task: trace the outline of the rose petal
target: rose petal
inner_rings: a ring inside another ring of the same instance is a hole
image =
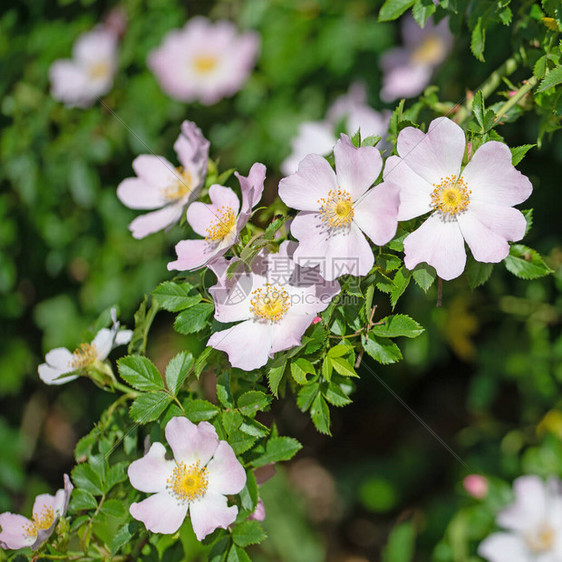
[[[497,518],[498,524],[504,528],[516,531],[524,531],[538,526],[543,520],[547,511],[547,507],[549,500],[545,484],[541,478],[537,476],[522,476],[515,480],[513,486],[516,498],[515,502],[500,512]]]
[[[72,370],[73,355],[68,349],[64,348],[55,348],[47,353],[45,359],[47,363],[51,366],[56,368],[64,372],[68,372]]]
[[[72,381],[78,378],[78,375],[64,376],[69,371],[63,370],[56,368],[51,367],[45,363],[38,366],[38,373],[40,378],[45,384],[54,385],[58,385],[67,383]]]
[[[163,195],[161,189],[152,185],[141,179],[137,178],[127,178],[120,183],[117,189],[117,196],[124,205],[132,209],[154,209],[162,207],[168,202]]]
[[[237,458],[231,446],[225,441],[220,441],[218,446],[214,453],[213,457],[207,466],[208,472],[208,491],[220,494],[237,494],[243,489],[246,482],[246,473],[243,467]]]
[[[166,492],[155,494],[140,502],[131,504],[129,511],[133,518],[143,522],[148,530],[155,533],[172,534],[176,532],[182,524],[187,514],[188,504],[179,503]]]
[[[2,530],[0,533],[0,547],[14,550],[33,545],[36,539],[36,533],[28,535],[26,531],[28,527],[32,527],[32,522],[28,519],[20,515],[7,512],[0,514],[0,527]]]
[[[213,493],[208,491],[203,498],[190,504],[190,512],[193,529],[198,540],[202,540],[209,534],[219,527],[225,529],[235,521],[239,509],[235,506],[227,507],[227,499],[224,495]]]
[[[184,240],[177,243],[175,249],[177,256],[177,260],[167,263],[167,270],[178,270],[182,271],[189,270],[194,270],[202,267],[211,261],[224,254],[226,249],[220,247],[215,244],[211,244],[204,240]]]
[[[475,259],[480,262],[491,263],[497,263],[503,260],[509,254],[509,245],[505,238],[490,229],[479,221],[478,216],[469,209],[467,211],[458,216],[458,222],[461,232],[471,251]]]
[[[215,429],[209,422],[202,422],[196,425],[186,418],[182,417],[174,417],[167,424],[165,430],[166,438],[173,452],[175,461],[178,462],[184,462],[187,466],[198,461],[203,465],[206,465],[218,446],[218,437]]]
[[[529,552],[522,537],[515,534],[507,533],[494,533],[485,539],[480,545],[477,553],[489,562],[528,562],[531,560],[528,555]]]
[[[183,205],[177,204],[171,204],[161,209],[138,217],[130,223],[129,227],[134,238],[139,239],[143,238],[150,234],[157,232],[167,227],[176,223],[180,218],[183,212]]]
[[[139,178],[143,180],[148,184],[158,189],[164,189],[168,186],[176,181],[178,177],[174,166],[165,158],[161,156],[151,155],[140,155],[134,159],[132,165],[135,172]]]
[[[112,349],[115,336],[115,331],[105,328],[100,330],[99,330],[91,344],[95,346],[97,354],[97,358],[102,361],[106,359]]]
[[[151,446],[147,454],[143,457],[132,462],[128,468],[127,473],[132,486],[138,490],[147,493],[165,492],[167,480],[172,472],[175,465],[173,461],[165,459],[166,449],[161,443],[155,442]]]
[[[399,191],[397,187],[391,184],[382,183],[376,186],[367,192],[365,196],[354,206],[354,222],[376,245],[381,246],[385,245],[395,236],[398,222],[397,219],[399,203]]]
[[[242,203],[241,214],[249,215],[254,206],[260,201],[263,192],[266,173],[266,167],[260,163],[254,163],[251,168],[247,177],[245,177],[235,172],[235,175],[240,183],[242,195]],[[246,217],[246,222],[248,218]]]

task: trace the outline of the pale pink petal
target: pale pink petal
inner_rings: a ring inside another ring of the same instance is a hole
[[[227,353],[230,364],[234,367],[247,371],[259,368],[266,364],[268,360],[271,348],[272,336],[272,330],[269,323],[257,321],[258,320],[247,320],[228,329],[219,332],[215,332],[209,339],[207,345]],[[251,353],[247,352],[251,347]]]
[[[500,235],[510,241],[519,241],[524,237],[527,225],[524,215],[517,209],[510,207],[491,204],[478,201],[470,201],[469,210],[477,217],[479,221],[485,225],[492,231]]]
[[[457,218],[461,232],[471,251],[475,259],[480,262],[491,263],[497,263],[503,260],[509,254],[509,245],[504,237],[485,226],[469,208]]]
[[[177,260],[167,263],[168,270],[179,270],[181,271],[197,269],[205,265],[210,261],[224,254],[225,250],[220,248],[215,244],[211,244],[204,240],[185,240],[179,242],[175,248],[177,255]]]
[[[136,218],[130,223],[129,228],[134,238],[139,239],[146,237],[148,235],[159,231],[178,222],[183,212],[183,205],[177,204],[171,204],[159,210],[147,213]]]
[[[245,177],[235,172],[235,175],[240,183],[242,195],[242,203],[241,214],[247,215],[244,220],[247,221],[252,210],[261,199],[264,187],[264,183],[266,174],[266,167],[260,163],[254,163],[251,168],[247,177]]]
[[[146,528],[154,533],[171,534],[175,533],[181,526],[187,514],[188,504],[180,503],[166,492],[155,494],[140,502],[131,504],[129,511],[133,518],[143,522]]]
[[[71,60],[60,60],[53,62],[49,70],[49,75],[51,86],[51,94],[53,98],[64,103],[68,106],[89,107],[95,100],[95,96],[88,95],[88,76],[85,70],[80,66]]]
[[[471,191],[471,201],[510,206],[522,203],[531,195],[532,185],[528,178],[512,166],[512,158],[510,150],[505,144],[495,141],[489,141],[478,148],[476,152],[463,171],[462,177]]]
[[[168,202],[163,195],[161,189],[138,178],[127,178],[120,183],[117,189],[117,196],[124,205],[132,209],[153,209],[162,207]]]
[[[317,313],[305,314],[294,314],[292,309],[276,326],[273,336],[270,353],[270,356],[279,351],[287,350],[300,345],[303,336],[307,329],[312,323]]]
[[[63,371],[57,368],[51,367],[45,363],[38,366],[38,370],[39,376],[45,384],[54,385],[58,385],[67,383],[72,381],[79,377],[78,375],[64,376],[68,371]]]
[[[464,270],[466,262],[466,255],[464,245],[464,240],[457,222],[453,221],[448,222],[443,220],[437,215],[432,215],[416,230],[405,238],[404,243],[405,258],[404,263],[408,269],[413,269],[418,263],[427,263],[435,268],[439,277],[445,280],[449,280],[458,277]]]
[[[251,520],[261,521],[265,520],[266,515],[266,511],[264,503],[262,499],[258,497],[258,501],[255,509],[248,519]]]
[[[67,369],[66,373],[72,370],[73,355],[68,349],[64,348],[55,348],[47,353],[45,359],[47,363],[51,366],[63,371]]]
[[[541,478],[537,476],[524,476],[515,480],[513,486],[516,498],[515,502],[500,512],[497,519],[499,525],[507,529],[518,531],[523,531],[538,526],[543,520],[547,511],[548,499],[548,494],[545,484]]]
[[[235,192],[230,188],[215,184],[209,188],[209,195],[212,203],[212,207],[214,211],[215,221],[218,215],[218,210],[223,207],[229,207],[237,216],[240,206],[240,202]]]
[[[119,346],[128,344],[132,338],[133,332],[132,330],[119,330],[115,336],[115,338],[113,346],[114,348]]]
[[[206,465],[218,446],[218,437],[215,429],[209,422],[202,422],[196,425],[184,417],[174,417],[167,424],[165,430],[166,438],[173,452],[175,461],[178,462],[182,461],[187,465],[200,461],[201,465]]]
[[[134,170],[138,177],[150,185],[156,188],[163,189],[177,180],[178,176],[174,166],[165,158],[161,156],[151,155],[140,155],[134,159],[132,165]]]
[[[112,349],[115,336],[115,331],[106,328],[99,330],[91,344],[96,347],[97,354],[97,358],[102,361],[106,359]]]
[[[198,540],[203,540],[203,538],[218,528],[225,529],[234,522],[238,513],[238,508],[235,506],[227,507],[227,498],[223,495],[215,493],[207,492],[204,497],[199,500],[190,503],[190,513],[193,529]]]
[[[225,268],[224,274],[219,276],[217,284],[210,288],[209,291],[215,304],[215,318],[220,322],[225,323],[236,322],[250,319],[254,315],[250,312],[251,300],[251,292],[255,289],[263,286],[267,282],[263,277],[252,274],[246,274],[242,264],[234,273],[231,279],[228,279]],[[216,275],[219,272],[213,267],[217,265],[217,261],[210,265]],[[229,267],[231,262],[225,262]]]
[[[327,197],[330,190],[337,190],[337,184],[336,175],[327,161],[321,156],[314,154],[309,154],[300,163],[297,172],[281,180],[279,184],[279,195],[285,204],[294,209],[313,211],[317,210],[321,207],[320,199]]]
[[[218,446],[214,453],[213,457],[207,466],[208,474],[208,492],[228,495],[233,494],[237,494],[243,489],[246,482],[246,473],[243,467],[237,458],[231,446],[225,441],[220,441]]]
[[[430,124],[427,134],[413,127],[407,127],[398,134],[397,148],[399,155],[412,170],[431,184],[439,183],[441,179],[451,175],[459,175],[465,148],[465,136],[462,128],[446,117],[442,117],[433,120]],[[393,182],[399,182],[398,178],[394,177]]]
[[[381,246],[385,245],[395,236],[398,222],[397,218],[399,203],[399,189],[392,184],[382,183],[369,190],[361,200],[356,203],[354,210],[354,222],[376,245]]]
[[[434,188],[431,184],[415,173],[402,159],[397,156],[391,156],[386,160],[385,167],[383,174],[384,179],[384,183],[389,183],[400,188],[400,204],[398,214],[398,220],[403,221],[411,219],[424,214],[431,210],[431,193]]]
[[[489,562],[531,562],[532,558],[529,558],[529,552],[522,537],[518,535],[509,533],[494,533],[485,539],[480,545],[478,549],[478,554]]]
[[[181,126],[181,132],[174,145],[175,150],[179,161],[185,169],[189,171],[193,178],[196,184],[201,184],[204,180],[207,171],[209,147],[210,143],[203,135],[200,129],[192,121],[184,121]]]
[[[55,496],[48,494],[40,494],[35,498],[32,510],[33,515],[35,519],[39,518],[44,510],[47,509],[53,510],[53,511],[58,517],[61,513],[56,513],[56,508],[57,508]]]
[[[389,102],[402,98],[410,98],[416,96],[422,92],[430,82],[433,72],[433,68],[428,65],[411,64],[409,61],[409,54],[407,52],[407,63],[397,65],[385,71],[383,79],[383,86],[380,93],[382,101]]]
[[[151,493],[165,492],[167,481],[171,474],[175,465],[173,461],[165,459],[166,449],[161,443],[155,442],[151,446],[147,454],[143,457],[132,462],[129,466],[127,471],[130,482],[133,487],[142,492]]]
[[[55,511],[59,516],[63,516],[66,513],[71,494],[74,487],[70,479],[67,474],[63,474],[64,488],[57,490],[55,495],[54,506]]]
[[[2,529],[0,533],[0,547],[14,550],[34,545],[36,538],[36,533],[29,536],[25,530],[32,525],[31,521],[22,515],[5,512],[0,515],[0,528]]]
[[[342,134],[334,149],[335,165],[338,184],[340,188],[350,193],[352,201],[357,201],[374,182],[381,172],[382,166],[382,159],[378,148],[368,146],[357,148],[353,145],[347,135]]]
[[[106,60],[111,61],[115,56],[117,45],[117,38],[115,34],[102,27],[98,27],[91,31],[84,33],[78,38],[73,47],[73,57],[82,64],[87,65],[94,64],[102,60]]]

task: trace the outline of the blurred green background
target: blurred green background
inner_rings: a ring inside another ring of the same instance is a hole
[[[180,227],[137,242],[126,229],[135,213],[122,206],[114,192],[121,180],[132,175],[131,162],[146,147],[175,161],[172,146],[184,118],[195,121],[211,141],[211,154],[223,170],[234,166],[245,175],[255,160],[268,165],[268,200],[274,198],[280,166],[301,121],[322,119],[331,102],[359,78],[367,85],[370,104],[376,109],[394,109],[380,101],[381,75],[378,56],[401,41],[399,24],[376,21],[381,2],[362,0],[224,0],[220,1],[124,0],[118,4],[128,16],[114,86],[103,100],[129,127],[98,103],[88,110],[68,109],[49,96],[48,70],[53,60],[69,57],[75,38],[101,21],[117,3],[93,0],[28,0],[2,3],[0,22],[0,452],[0,511],[29,509],[35,493],[60,488],[61,474],[72,466],[74,444],[92,425],[112,399],[82,380],[58,389],[40,384],[36,368],[51,347],[75,347],[87,326],[107,307],[118,303],[123,321],[129,324],[143,294],[171,275],[165,268],[182,233]],[[254,559],[299,562],[384,560],[388,562],[474,560],[475,544],[492,529],[494,508],[507,498],[508,482],[524,472],[562,475],[562,383],[560,199],[561,137],[559,132],[529,153],[518,168],[533,181],[534,225],[525,243],[542,252],[555,274],[542,280],[523,282],[499,265],[487,286],[471,291],[463,278],[444,285],[443,307],[436,308],[436,294],[411,286],[399,306],[427,329],[421,337],[403,342],[404,362],[386,368],[366,361],[353,405],[333,412],[333,438],[320,436],[290,398],[272,407],[283,433],[296,436],[305,446],[301,454],[262,489],[268,515],[264,524],[270,537]],[[243,29],[256,29],[263,38],[257,68],[239,93],[210,107],[170,100],[145,65],[148,52],[160,43],[166,33],[196,14],[233,20]],[[441,100],[460,101],[511,54],[509,28],[498,28],[488,38],[486,63],[478,62],[469,51],[469,38],[461,35],[436,77]],[[189,340],[172,333],[168,316],[159,318],[148,354],[162,364]],[[532,114],[500,128],[511,147],[536,142],[538,126]],[[461,480],[468,472],[482,472],[491,476],[491,492],[485,502],[475,502],[462,489]],[[372,370],[463,460],[459,461],[373,376]],[[389,310],[388,298],[378,292],[378,314]]]

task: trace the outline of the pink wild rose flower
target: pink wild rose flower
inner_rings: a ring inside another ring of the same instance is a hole
[[[392,49],[383,54],[380,61],[383,72],[383,86],[381,92],[381,98],[385,101],[390,102],[396,99],[413,97],[421,93],[429,83],[434,70],[446,57],[451,48],[453,37],[448,28],[448,19],[444,19],[436,26],[430,17],[424,28],[420,28],[414,18],[410,16],[405,16],[402,21],[402,34],[405,46]]]
[[[189,20],[183,29],[170,31],[160,46],[149,54],[148,65],[155,74],[162,88],[169,96],[180,101],[188,102],[199,101],[206,105],[214,104],[221,99],[232,95],[239,90],[248,77],[256,62],[260,42],[259,35],[254,32],[239,33],[234,25],[227,21],[219,21],[214,23],[203,17],[199,16]]]
[[[562,496],[560,490],[560,481],[554,478],[545,483],[539,476],[522,476],[514,481],[515,502],[500,511],[497,517],[497,524],[505,530],[493,533],[480,544],[477,554],[489,562],[559,562],[562,558]]]
[[[477,262],[498,263],[509,254],[509,241],[520,241],[525,234],[526,222],[522,212],[512,207],[526,200],[531,194],[532,186],[528,178],[513,167],[510,149],[502,142],[490,141],[480,146],[465,167],[461,169],[466,144],[464,130],[448,118],[442,117],[431,121],[427,134],[410,126],[400,132],[397,143],[398,156],[389,156],[384,169],[384,184],[400,189],[400,204],[398,220],[403,221],[431,213],[422,225],[404,239],[405,265],[410,270],[423,261],[434,267],[439,277],[448,280],[458,277],[464,270],[466,262],[465,240]]]
[[[104,328],[99,331],[91,343],[82,343],[73,353],[65,348],[56,348],[46,353],[45,362],[38,367],[39,376],[44,383],[51,385],[59,385],[75,380],[79,376],[75,372],[105,360],[113,349],[119,346],[128,344],[132,336],[132,330],[120,330],[120,325],[116,318],[115,309],[111,309],[113,324],[111,328]]]
[[[34,550],[38,549],[52,534],[60,518],[66,514],[73,486],[69,478],[65,473],[64,478],[64,488],[57,491],[55,495],[43,494],[36,496],[32,511],[32,520],[20,515],[7,512],[0,514],[0,548],[13,550],[30,547]]]
[[[266,169],[263,164],[257,163],[252,166],[248,178],[235,173],[240,183],[242,195],[242,205],[233,190],[227,187],[216,185],[211,186],[209,192],[211,204],[206,204],[199,202],[192,203],[187,210],[187,221],[196,233],[206,238],[202,240],[188,240],[180,241],[176,246],[177,260],[168,264],[168,270],[190,270],[200,268],[221,256],[236,242],[240,233],[249,220],[253,208],[260,200],[263,192]]]
[[[181,166],[176,168],[164,157],[152,155],[139,155],[133,162],[133,168],[138,177],[128,178],[122,181],[118,187],[117,194],[122,203],[131,209],[158,209],[135,218],[128,227],[138,240],[172,225],[179,220],[187,205],[196,198],[205,180],[208,161],[209,141],[204,138],[200,130],[193,122],[183,121],[181,128],[181,132],[174,145]]]
[[[84,34],[78,38],[73,48],[73,58],[54,61],[49,70],[52,97],[70,107],[78,107],[85,108],[91,106],[96,99],[110,90],[117,67],[117,36],[111,29],[100,26]]]
[[[208,422],[194,423],[183,417],[173,417],[165,427],[166,439],[173,452],[173,460],[167,460],[165,446],[158,442],[153,443],[146,455],[130,464],[128,474],[132,486],[138,490],[152,495],[140,502],[131,503],[130,512],[134,518],[143,522],[147,529],[155,533],[172,534],[178,530],[189,512],[194,532],[199,541],[219,527],[225,529],[234,522],[238,513],[238,508],[227,504],[227,495],[238,494],[244,487],[246,480],[245,470],[238,460],[231,446],[225,441],[219,440],[215,428]]]
[[[296,173],[281,180],[279,187],[279,196],[288,206],[300,211],[291,223],[291,233],[300,242],[293,258],[302,265],[320,265],[322,276],[327,280],[333,280],[344,274],[367,275],[374,263],[374,255],[365,234],[377,245],[381,246],[389,242],[395,234],[397,226],[398,191],[394,186],[382,185],[369,189],[379,175],[382,167],[382,159],[379,151],[373,147],[354,147],[349,138],[342,134],[334,149],[336,172],[322,156],[311,154],[302,160]]]
[[[231,263],[223,258],[209,265],[217,276],[219,282],[209,290],[215,303],[215,318],[222,323],[238,322],[233,327],[214,333],[210,338],[207,345],[226,352],[232,366],[248,371],[262,367],[274,353],[299,345],[303,335],[319,312],[324,311],[340,288],[338,282],[327,282],[319,275],[318,268],[300,268],[293,260],[296,243],[286,241],[281,244],[278,254],[266,254],[261,262],[255,259],[252,272],[240,271],[232,279],[228,278],[227,269]]]

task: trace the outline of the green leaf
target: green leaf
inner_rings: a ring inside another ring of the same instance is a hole
[[[73,482],[77,489],[82,489],[94,495],[103,495],[103,487],[101,478],[93,469],[89,463],[83,463],[74,467],[71,473]]]
[[[127,472],[129,463],[126,461],[121,461],[109,467],[104,483],[104,492],[106,493],[117,484],[124,481],[128,479]]]
[[[141,424],[144,424],[157,419],[171,402],[172,398],[167,392],[151,392],[142,395],[135,399],[129,410],[130,415],[133,420]]]
[[[194,289],[192,285],[186,282],[180,283],[176,283],[169,281],[165,281],[152,291],[152,295],[161,307],[171,312],[178,312],[197,304],[201,299],[201,295],[195,294],[190,296],[189,293]]]
[[[394,309],[400,297],[405,291],[409,284],[411,279],[411,272],[403,266],[397,272],[393,280],[393,286],[390,293],[391,297],[391,304]]]
[[[347,377],[358,377],[358,376],[353,367],[347,360],[342,357],[334,357],[329,359],[334,369],[341,375]]]
[[[272,397],[267,395],[263,392],[259,391],[249,391],[239,396],[237,404],[239,409],[242,414],[252,417],[256,415],[257,412],[263,410],[268,407],[272,400]]]
[[[465,270],[466,275],[470,286],[473,289],[486,283],[490,277],[493,270],[494,264],[479,262],[470,256],[469,256]]]
[[[96,509],[98,505],[97,501],[91,493],[83,489],[75,489],[72,493],[70,502],[69,507],[71,511],[75,511]]]
[[[138,530],[140,525],[138,521],[130,521],[121,526],[113,536],[113,539],[111,545],[111,555],[112,557],[124,546],[129,543]]]
[[[372,328],[371,333],[377,336],[388,337],[386,338],[405,336],[403,337],[413,338],[418,336],[424,332],[424,328],[417,322],[407,315],[400,314],[386,317],[379,323]]]
[[[127,510],[124,505],[122,501],[115,499],[109,499],[104,502],[101,507],[100,512],[107,516],[119,518],[123,518],[127,514]]]
[[[425,25],[429,17],[436,11],[436,7],[433,0],[416,0],[414,5],[412,11],[413,16],[422,29]]]
[[[265,466],[266,465],[272,463],[290,460],[303,446],[295,439],[288,437],[273,437],[266,443],[266,451],[255,459],[251,464],[255,467]]]
[[[532,148],[536,146],[536,144],[527,144],[516,147],[510,148],[512,156],[512,163],[515,167],[524,157],[528,151]]]
[[[307,374],[315,374],[315,369],[311,362],[303,358],[298,358],[290,364],[291,373],[294,379],[298,384],[303,385],[308,384]]]
[[[387,543],[383,550],[382,557],[382,562],[411,562],[414,556],[415,540],[415,529],[411,522],[406,521],[397,525],[391,532]]]
[[[472,31],[471,40],[471,50],[473,54],[476,58],[482,62],[485,60],[483,55],[485,47],[485,39],[486,31],[484,26],[482,17],[480,17]]]
[[[537,93],[539,93],[548,89],[556,86],[562,83],[562,64],[553,69],[548,72],[545,77],[540,84]]]
[[[271,367],[268,371],[267,376],[270,389],[274,396],[277,397],[279,385],[282,379],[286,366],[286,362],[284,362],[280,365],[275,367]]]
[[[437,276],[434,268],[427,264],[421,262],[412,272],[412,276],[417,285],[426,293],[435,281]]]
[[[164,383],[160,374],[157,368],[148,358],[140,356],[127,356],[118,360],[118,369],[121,377],[130,385],[134,388],[141,391],[147,391],[160,390],[164,388]]]
[[[402,357],[401,351],[395,343],[388,339],[382,338],[376,338],[373,336],[369,336],[369,339],[362,335],[362,342],[364,350],[375,360],[382,364],[391,364],[399,361]]]
[[[329,403],[337,407],[341,407],[351,403],[353,401],[345,393],[340,386],[334,383],[330,383],[327,388],[323,392],[324,396]]]
[[[243,548],[237,545],[233,544],[229,552],[226,562],[251,562],[251,558],[248,555]]]
[[[248,471],[247,474],[246,484],[240,493],[240,497],[242,508],[248,511],[253,512],[257,504],[259,497],[258,487],[257,483],[256,478],[253,471]]]
[[[232,531],[232,538],[234,543],[239,546],[242,547],[261,543],[267,536],[258,521],[252,520],[248,520],[236,525],[235,525]]]
[[[321,394],[318,394],[314,400],[311,407],[310,412],[313,423],[319,432],[325,434],[330,435],[330,414],[328,405]]]
[[[319,391],[319,386],[317,382],[313,382],[309,384],[302,387],[299,391],[297,398],[297,405],[303,412],[308,410],[312,404],[315,398]]]
[[[180,313],[176,318],[174,325],[174,329],[178,332],[185,335],[195,333],[201,331],[206,326],[207,320],[214,310],[213,304],[209,303],[199,303]]]
[[[327,354],[329,358],[337,357],[341,357],[350,353],[353,349],[352,347],[344,343],[341,343],[329,349]]]
[[[481,128],[483,130],[485,129],[484,122],[484,118],[485,108],[483,94],[481,90],[478,90],[475,94],[472,103],[472,110],[473,114]]]
[[[188,400],[183,403],[186,417],[191,421],[196,423],[209,420],[218,414],[219,408],[210,402],[200,399],[196,399],[192,400]]]
[[[397,19],[401,15],[409,8],[413,5],[415,0],[386,0],[383,5],[379,13],[379,21],[391,21]]]
[[[512,244],[509,255],[505,258],[504,262],[506,267],[511,273],[520,278],[528,280],[535,279],[551,274],[552,270],[547,266],[538,252],[521,244]]]
[[[171,359],[166,368],[166,383],[170,391],[175,395],[177,395],[183,384],[193,364],[193,356],[187,351],[181,352]]]

